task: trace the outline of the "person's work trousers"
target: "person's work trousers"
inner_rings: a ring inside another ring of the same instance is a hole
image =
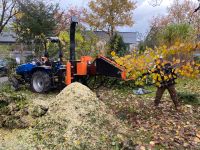
[[[155,100],[155,106],[158,106],[162,97],[162,96],[166,89],[167,89],[171,97],[171,99],[172,99],[175,106],[176,108],[178,105],[178,100],[177,93],[175,87],[175,85],[170,85],[166,87],[158,87],[157,90]]]

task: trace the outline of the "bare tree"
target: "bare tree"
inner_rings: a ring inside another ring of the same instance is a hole
[[[4,28],[9,22],[17,13],[16,9],[15,8],[15,7],[17,3],[17,1],[15,0],[0,0],[0,33],[2,32]]]

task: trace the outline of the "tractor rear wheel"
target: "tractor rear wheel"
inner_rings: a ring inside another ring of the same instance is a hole
[[[43,71],[39,71],[35,72],[32,76],[31,83],[31,87],[34,92],[39,93],[43,93],[48,92],[51,86],[51,79],[48,73],[47,73]]]

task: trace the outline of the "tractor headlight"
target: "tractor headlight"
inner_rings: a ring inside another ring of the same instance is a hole
[[[34,61],[31,62],[33,63],[31,64],[36,65],[36,62]]]

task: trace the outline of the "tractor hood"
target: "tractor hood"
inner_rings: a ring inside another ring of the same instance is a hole
[[[33,68],[37,67],[38,66],[34,63],[26,63],[28,64],[23,64],[18,66],[16,69],[16,73],[18,74],[22,74],[30,72]]]

